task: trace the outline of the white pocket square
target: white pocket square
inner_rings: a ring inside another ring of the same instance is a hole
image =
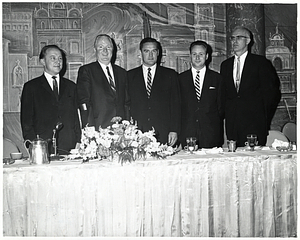
[[[210,85],[209,89],[215,89],[215,87],[211,86]]]

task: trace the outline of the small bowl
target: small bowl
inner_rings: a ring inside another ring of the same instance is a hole
[[[22,157],[22,153],[10,153],[10,155],[11,159],[16,160],[23,158]]]

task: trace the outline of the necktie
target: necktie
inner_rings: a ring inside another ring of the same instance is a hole
[[[109,83],[114,92],[116,91],[115,83],[114,82],[109,70],[109,67],[108,66],[106,67],[109,78]]]
[[[53,80],[53,91],[57,100],[58,100],[58,95],[59,97],[58,91],[58,87],[56,79],[56,76],[52,76]]]
[[[199,73],[200,71],[195,72],[197,73],[195,80],[195,88],[198,101],[200,100],[201,93],[200,82],[200,77]]]
[[[237,92],[239,91],[240,83],[240,57],[237,57],[236,72],[236,88]]]
[[[147,83],[147,89],[148,99],[150,97],[151,91],[151,84],[152,86],[151,78],[152,80],[151,72],[151,68],[148,68]]]

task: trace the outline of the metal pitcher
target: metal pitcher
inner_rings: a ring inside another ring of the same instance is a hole
[[[29,160],[30,164],[44,164],[49,163],[49,162],[48,143],[41,138],[37,134],[37,139],[31,140],[33,141],[27,140],[25,140],[24,145],[28,152],[29,156]],[[27,148],[27,143],[30,143],[28,147]]]
[[[236,150],[236,141],[232,140],[227,140],[228,150],[230,152],[235,152]]]

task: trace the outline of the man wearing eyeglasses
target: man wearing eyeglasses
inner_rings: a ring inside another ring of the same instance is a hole
[[[107,34],[100,34],[95,38],[94,47],[96,57],[96,61],[85,65],[81,67],[78,72],[77,85],[77,91],[81,115],[82,127],[85,127],[86,125],[93,126],[98,130],[99,126],[104,128],[112,124],[111,119],[116,116],[122,117],[124,119],[126,118],[125,113],[125,84],[127,80],[127,72],[122,68],[112,63],[111,62],[114,52],[114,46],[113,41]]]
[[[280,89],[280,82],[272,63],[263,56],[252,54],[250,48],[253,38],[252,33],[245,27],[237,26],[232,32],[230,39],[234,56],[222,62],[220,72],[225,83],[226,98],[225,115],[225,122],[227,139],[236,141],[238,147],[245,146],[248,134],[256,134],[258,139],[258,144],[262,146],[266,144],[268,132],[272,119],[281,96]]]

